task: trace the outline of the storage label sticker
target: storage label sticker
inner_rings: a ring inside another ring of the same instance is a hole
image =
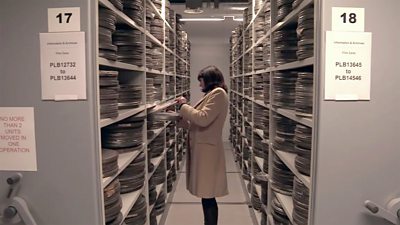
[[[72,7],[70,8],[49,8],[48,11],[48,32],[59,32],[76,31],[80,31],[81,28],[80,23],[80,8],[78,7]]]
[[[372,32],[364,32],[364,8],[354,8],[332,7],[332,31],[326,31],[325,72],[325,100],[339,100],[343,101],[366,100],[370,100],[371,64]]]
[[[84,32],[65,32],[63,33],[41,33],[40,38],[41,75],[42,91],[42,100],[73,100],[86,99],[86,73],[85,50],[85,37]]]
[[[36,147],[34,121],[34,108],[30,107],[0,107],[0,171],[37,171]]]

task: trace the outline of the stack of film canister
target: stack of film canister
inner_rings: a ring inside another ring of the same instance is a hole
[[[273,148],[276,150],[284,151],[285,152],[296,153],[296,151],[294,147],[294,138],[295,134],[296,122],[279,114],[275,113],[274,116],[276,131],[276,135],[273,141]]]
[[[118,99],[119,93],[118,95],[119,90],[118,77],[118,71],[110,71],[100,70],[99,73],[100,95],[100,117],[101,119],[108,118],[113,118],[118,116],[119,115],[118,110]]]
[[[278,22],[284,19],[292,10],[292,6],[293,0],[277,0],[277,2],[276,2],[278,10],[277,11],[277,20]]]
[[[109,60],[113,60],[113,61],[117,60],[117,46],[112,44],[112,35],[114,31],[115,33],[116,27],[116,23],[117,19],[116,17],[116,13],[109,9],[101,7],[99,7],[99,56]]]
[[[295,166],[297,170],[301,173],[305,175],[310,176],[311,157],[312,137],[312,128],[299,124],[297,124],[295,130],[295,135],[294,140],[295,148],[297,155],[295,159]]]
[[[153,51],[156,44],[153,44],[150,40],[146,40],[146,67],[147,69],[151,69],[155,68],[153,66]]]
[[[132,207],[124,221],[125,224],[128,225],[145,225],[147,218],[146,219],[147,210],[147,206],[145,196],[141,195],[140,195],[133,207]]]
[[[263,150],[264,146],[262,140],[262,138],[256,133],[254,133],[253,136],[254,142],[253,151],[254,155],[260,158],[264,158],[267,154],[265,154],[264,149]]]
[[[248,96],[251,96],[252,86],[252,81],[250,76],[246,76],[245,78],[244,76],[244,94]]]
[[[163,132],[155,138],[148,146],[149,149],[151,153],[151,158],[156,158],[162,155],[162,154],[164,150],[164,144],[165,140],[164,133],[166,132]]]
[[[298,21],[298,26],[296,30],[299,41],[298,42],[298,46],[297,55],[299,60],[302,60],[313,56],[314,50],[314,6],[312,5],[304,9],[299,12]]]
[[[256,13],[260,10],[264,2],[264,0],[255,0],[254,3],[254,9]]]
[[[289,219],[284,210],[282,205],[275,196],[273,200],[272,199],[271,210],[273,212],[271,212],[273,219],[274,223],[277,225],[292,225]]]
[[[254,48],[254,70],[261,70],[265,69],[266,65],[264,59],[264,48],[262,43],[258,45]]]
[[[102,164],[103,178],[112,176],[117,174],[119,169],[118,162],[118,157],[119,155],[117,151],[113,150],[103,150],[102,153]]]
[[[253,88],[254,90],[254,98],[255,100],[264,101],[264,88],[263,75],[261,74],[258,74],[254,75],[254,82],[255,84]]]
[[[155,204],[157,197],[157,193],[156,186],[149,186],[149,206],[151,206]]]
[[[130,117],[120,122],[107,126],[102,129],[102,145],[103,149],[112,149],[117,151],[120,153],[136,151],[141,150],[143,141],[143,135],[142,133],[144,121],[144,117]]]
[[[261,10],[259,14],[254,21],[255,35],[255,40],[256,42],[260,39],[266,34],[265,29],[265,15],[264,10]]]
[[[145,176],[145,156],[143,152],[136,157],[118,177],[120,181],[121,185],[121,193],[127,193],[136,191],[140,189],[144,186]]]
[[[143,26],[143,21],[144,9],[143,5],[144,5],[142,0],[123,0],[123,10],[124,14],[131,18],[134,21],[140,26]]]
[[[151,5],[150,4],[146,4],[146,22],[145,27],[147,31],[150,31],[151,29],[151,24],[153,20],[155,17],[155,13]]]
[[[151,187],[160,185],[164,183],[166,176],[166,169],[164,163],[161,163],[158,167],[154,172],[149,181],[149,186]]]
[[[172,148],[168,149],[168,150],[166,154],[167,156],[167,170],[170,170],[172,167],[175,156],[175,150]]]
[[[123,217],[120,211],[122,208],[122,202],[120,190],[120,183],[118,179],[114,179],[109,185],[104,188],[103,193],[104,199],[105,219],[106,225],[110,225],[119,224],[122,222]]]
[[[117,56],[117,60],[121,62],[130,64],[138,66],[143,66],[143,52],[144,50],[142,46],[143,42],[142,35],[141,31],[134,29],[127,25],[123,24],[118,24],[116,32],[113,35],[113,43],[118,47]]]
[[[154,86],[154,79],[152,78],[146,78],[146,103],[149,104],[154,103],[155,101],[156,88]]]
[[[112,3],[118,10],[122,11],[123,9],[123,0],[109,0],[111,4]]]
[[[298,76],[295,89],[295,107],[296,115],[306,117],[312,117],[313,111],[313,72],[298,72]]]
[[[263,49],[263,58],[265,67],[267,68],[271,66],[271,57],[270,59],[271,53],[271,40],[270,36],[268,36],[262,41]]]
[[[155,76],[154,78],[153,76],[155,91],[155,99],[161,101],[163,97],[162,98],[163,92],[163,76]]]
[[[294,9],[298,7],[304,0],[294,0],[292,4],[292,8]]]
[[[158,197],[156,201],[155,205],[152,211],[152,215],[154,213],[156,216],[161,215],[165,210],[165,208],[166,204],[165,206],[166,198],[165,193],[162,189],[161,192]]]
[[[288,109],[295,109],[296,91],[296,84],[298,75],[298,71],[291,71],[287,70],[285,71],[277,71],[274,73],[272,78],[274,87],[273,92],[273,104],[278,107]]]
[[[267,0],[266,4],[264,6],[264,20],[265,32],[268,32],[271,28],[271,5],[270,0]]]
[[[291,62],[297,61],[298,40],[297,37],[296,30],[296,26],[292,25],[288,25],[280,30],[274,32],[273,35],[273,40],[275,47],[274,46],[275,64],[277,66],[282,65]]]
[[[255,104],[254,107],[254,128],[262,130],[263,131],[263,133],[267,126],[269,127],[268,122],[269,124],[269,113],[268,109],[264,107],[257,104]]]
[[[251,194],[251,201],[253,208],[257,211],[261,211],[262,207],[262,206],[261,202],[260,197],[257,192],[256,189],[254,182],[253,183],[253,188]]]
[[[296,177],[295,177],[294,181],[293,198],[293,207],[294,205],[293,212],[293,225],[308,225],[309,202],[309,190],[304,184],[301,180]]]
[[[263,87],[264,89],[263,88],[264,96],[264,104],[267,105],[270,103],[270,73],[264,73],[262,74],[263,78]]]
[[[118,108],[121,109],[125,109],[138,108],[142,102],[141,100],[142,98],[142,88],[140,84],[120,84],[119,93],[118,104]]]
[[[293,186],[293,181],[294,175],[290,169],[279,159],[277,155],[274,155],[272,169],[271,188],[276,192],[281,193],[281,194],[290,196],[292,194]]]
[[[263,143],[264,149],[263,147],[264,153],[263,168],[263,172],[267,174],[268,174],[269,162],[269,158],[268,160],[269,154],[269,145],[267,143]]]
[[[151,0],[151,1],[159,12],[161,13],[162,1],[160,0]]]
[[[155,70],[162,71],[162,58],[163,54],[162,52],[162,48],[154,44],[151,44],[151,49],[150,47],[146,48],[146,63],[147,68]]]

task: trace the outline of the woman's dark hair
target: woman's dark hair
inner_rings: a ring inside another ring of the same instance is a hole
[[[227,88],[225,84],[223,75],[221,71],[215,66],[207,66],[199,72],[198,76],[198,80],[203,79],[205,88],[202,91],[205,93],[207,93],[218,87],[223,88],[227,93]]]

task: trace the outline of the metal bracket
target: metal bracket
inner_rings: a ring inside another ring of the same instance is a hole
[[[22,179],[22,174],[18,173],[7,179],[7,183],[10,187],[7,197],[10,201],[4,210],[2,215],[0,215],[0,224],[15,224],[21,222],[21,220],[27,225],[37,225],[31,213],[25,200],[20,197],[16,196],[18,191],[20,187],[20,182]]]
[[[386,208],[379,205],[369,200],[365,201],[364,205],[370,212],[376,216],[384,219],[396,225],[400,225],[400,198],[397,198],[393,199],[388,203]]]

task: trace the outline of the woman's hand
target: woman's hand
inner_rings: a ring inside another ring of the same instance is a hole
[[[178,105],[186,104],[187,103],[187,99],[184,97],[183,96],[176,98],[175,102],[176,101]]]

